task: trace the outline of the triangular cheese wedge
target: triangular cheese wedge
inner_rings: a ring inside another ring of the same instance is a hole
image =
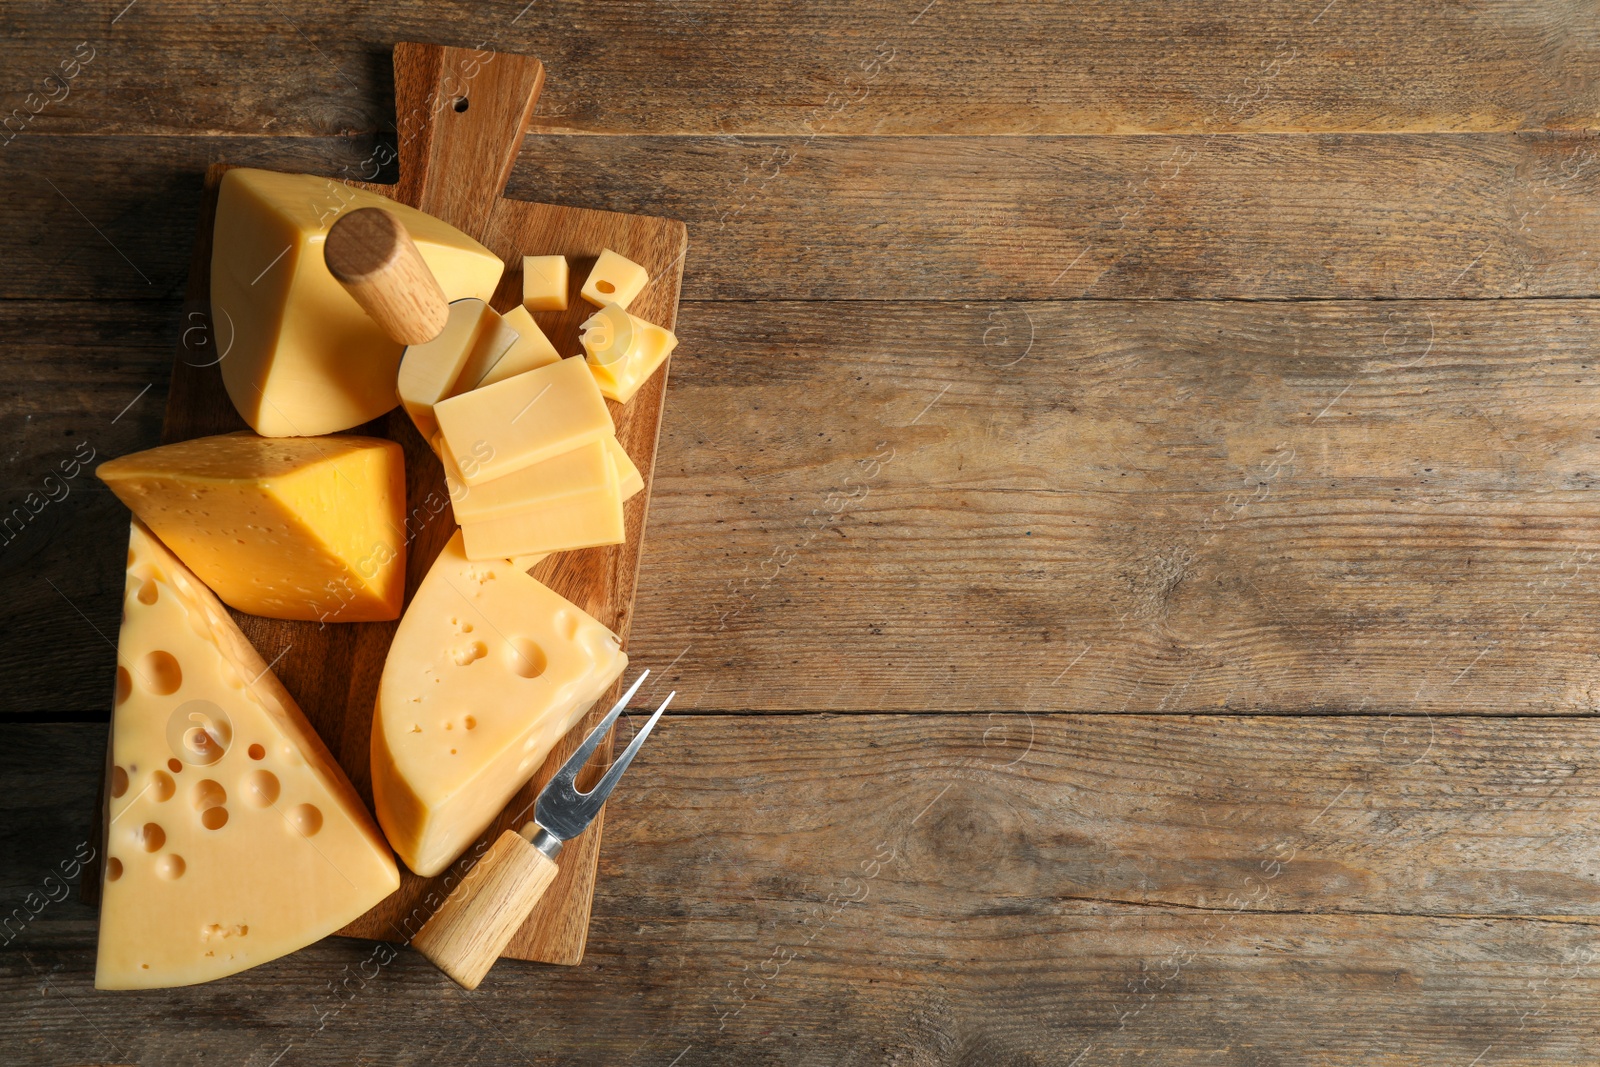
[[[418,874],[430,877],[447,867],[489,825],[555,746],[627,666],[616,635],[589,615],[505,560],[469,562],[459,530],[432,566],[402,618],[384,666],[372,728],[373,795],[380,824],[403,861]]]
[[[396,864],[354,789],[293,700],[213,595],[137,520],[130,539],[111,749],[96,987],[118,989],[180,986],[216,979],[277,958],[333,933],[377,904],[399,885]]]

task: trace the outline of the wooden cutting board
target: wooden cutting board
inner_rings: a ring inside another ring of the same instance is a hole
[[[687,240],[685,226],[677,221],[506,199],[503,192],[543,82],[543,66],[533,57],[402,42],[394,52],[400,182],[392,186],[351,182],[433,214],[476,238],[505,260],[508,268],[491,304],[503,312],[521,302],[523,255],[564,254],[576,287],[603,248],[609,248],[644,265],[653,279],[629,309],[648,321],[674,328]],[[300,704],[370,806],[369,733],[378,681],[396,624],[327,624],[271,620],[234,612],[241,627]],[[668,367],[664,367],[624,406],[609,402],[619,440],[644,475],[646,489],[626,503],[626,544],[554,555],[530,573],[617,632],[627,644]],[[208,170],[188,290],[185,332],[172,377],[163,435],[167,443],[246,428],[226,395],[216,363],[228,343],[227,323],[210,324],[206,309],[216,187],[226,163]],[[576,965],[584,951],[604,814],[562,851],[560,876],[506,950],[508,957]],[[408,508],[407,602],[455,528],[440,464],[399,409],[353,432],[396,439],[405,449]],[[460,862],[437,878],[422,879],[403,868],[400,890],[341,934],[407,942],[444,896],[463,872]],[[503,831],[527,820],[537,791],[609,706],[623,683],[619,680],[465,856],[478,856]],[[567,312],[537,312],[534,317],[563,355],[579,353],[578,324],[593,311],[574,290]],[[339,182],[330,179],[328,224],[337,218]],[[610,739],[596,752],[594,774],[609,760]]]

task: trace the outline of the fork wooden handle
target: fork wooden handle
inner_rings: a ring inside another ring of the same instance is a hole
[[[357,209],[339,218],[329,230],[324,247],[324,259],[330,272],[394,342],[406,345],[422,344],[440,335],[448,319],[448,305],[445,294],[400,220],[392,213],[379,207]]]
[[[411,944],[459,984],[469,990],[477,987],[558,873],[558,865],[515,830],[506,830],[415,936]]]

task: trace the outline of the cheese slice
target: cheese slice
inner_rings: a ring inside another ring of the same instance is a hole
[[[327,270],[322,251],[329,226],[349,210],[379,206],[399,217],[449,301],[470,296],[487,301],[505,269],[501,260],[481,244],[438,219],[380,195],[312,175],[234,167],[223,174],[218,194],[210,278],[213,327],[224,384],[239,413],[256,432],[272,437],[321,435],[348,429],[378,417],[395,407],[395,381],[403,346],[391,341]]]
[[[469,562],[457,532],[428,572],[398,627],[383,670],[372,729],[372,781],[378,819],[391,844],[413,872],[429,877],[444,869],[490,824],[563,736],[623,671],[627,662],[618,637],[600,623],[505,560]]]
[[[614,434],[615,429],[602,394],[583,360],[563,359],[555,363],[440,401],[433,410],[449,452],[457,461],[464,484],[474,486]]]
[[[620,494],[624,501],[643,490],[644,486],[642,475],[628,454],[614,436],[606,440],[606,446],[617,468]]]
[[[585,300],[597,307],[613,302],[625,310],[649,281],[649,274],[643,266],[609,249],[604,249],[579,293]]]
[[[515,508],[473,518],[458,517],[468,560],[493,560],[620,543],[625,540],[625,524],[615,462],[601,443],[585,447],[594,451],[581,465],[575,460],[549,487],[562,493]],[[566,459],[562,456],[539,467]]]
[[[618,304],[608,304],[580,325],[580,338],[591,370],[604,396],[619,403],[626,403],[661,365],[679,342],[672,332],[631,315]]]
[[[465,524],[497,516],[543,507],[556,507],[600,491],[603,495],[620,499],[616,463],[604,440],[593,442],[499,478],[472,486],[463,483],[459,468],[446,450],[442,450],[442,460],[453,509],[458,523]]]
[[[112,730],[96,986],[111,989],[158,988],[209,981],[267,962],[333,933],[379,903],[399,885],[395,861],[351,785],[283,686],[209,591],[136,520],[130,540]]]
[[[568,305],[569,273],[567,260],[563,255],[523,256],[523,306],[531,311],[567,310]]]
[[[561,357],[526,308],[519,306],[501,316],[503,324],[516,332],[517,336],[508,349],[486,371],[475,375],[463,374],[452,394],[495,383],[518,374],[557,362]]]
[[[355,436],[273,439],[242,432],[167,445],[109,461],[97,467],[97,476],[225,602],[242,611],[271,618],[340,622],[384,621],[399,618],[404,588],[406,537],[404,526],[405,486],[402,449],[396,442]]]
[[[432,408],[442,399],[451,394],[474,362],[478,364],[477,374],[498,359],[518,337],[483,300],[466,298],[449,304],[446,325],[439,335],[428,342],[406,347],[398,369],[396,388],[401,404],[425,440],[430,440],[439,432]]]

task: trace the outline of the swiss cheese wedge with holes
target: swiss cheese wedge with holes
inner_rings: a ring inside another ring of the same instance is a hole
[[[459,530],[432,566],[403,617],[384,666],[372,728],[372,780],[377,817],[392,846],[413,872],[429,877],[443,870],[484,831],[560,740],[627,667],[616,634],[506,560],[469,561]]]
[[[277,958],[334,932],[377,904],[398,886],[398,867],[358,796],[293,699],[208,589],[137,520],[130,539],[113,717],[96,987],[117,989],[181,986],[216,979]]]

